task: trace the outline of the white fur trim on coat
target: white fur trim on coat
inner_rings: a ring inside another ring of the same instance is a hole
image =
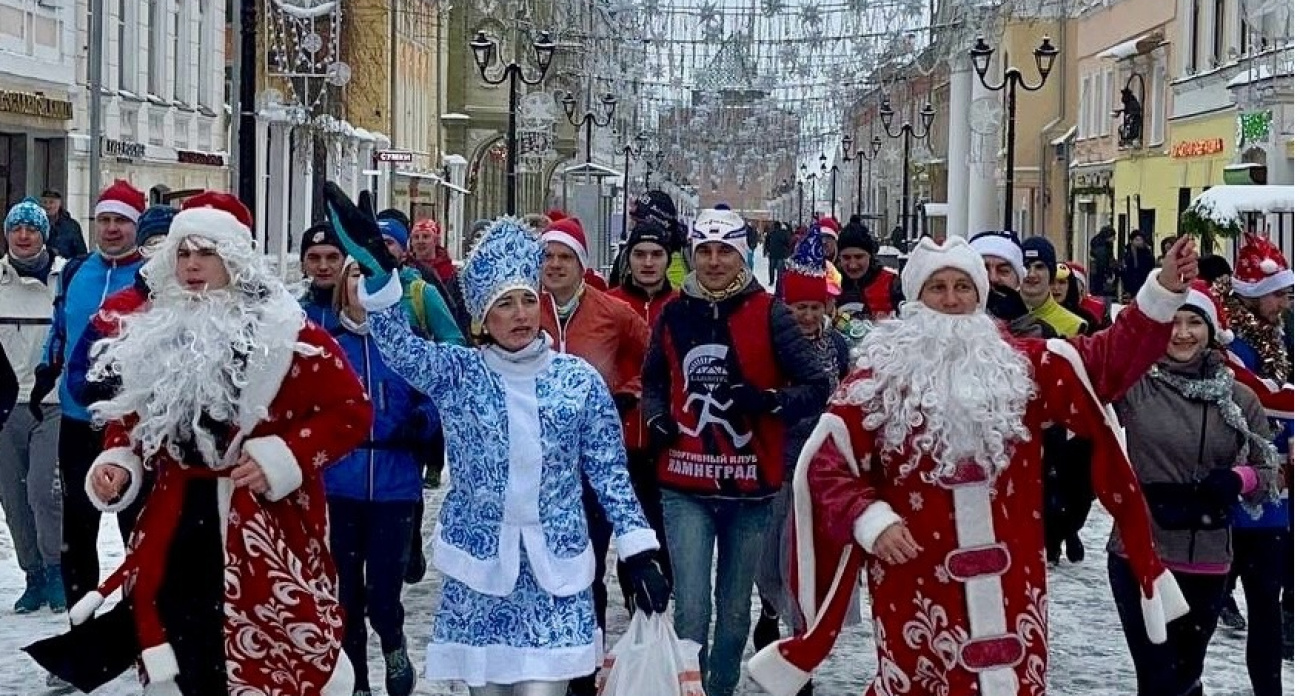
[[[1163,644],[1167,639],[1166,624],[1189,613],[1190,609],[1175,578],[1170,571],[1166,570],[1156,579],[1154,586],[1155,595],[1151,598],[1143,596],[1140,601],[1144,626],[1149,639],[1154,644]]]
[[[179,666],[173,649],[168,642],[143,649],[139,658],[150,683],[174,681],[179,674]]]
[[[1159,323],[1171,323],[1178,309],[1187,303],[1188,295],[1187,291],[1175,292],[1166,289],[1158,282],[1159,268],[1151,272],[1135,297],[1135,305],[1146,315]]]
[[[252,247],[254,243],[252,232],[230,212],[212,207],[187,208],[176,214],[168,230],[168,241],[182,240],[189,237],[200,237],[218,243],[226,243],[246,247]]]
[[[398,272],[394,270],[391,275],[389,281],[378,291],[372,294],[368,292],[364,282],[359,283],[357,290],[360,303],[367,312],[380,312],[400,302],[403,295],[403,290]]]
[[[278,436],[268,436],[246,440],[243,444],[243,451],[256,461],[261,468],[267,480],[269,488],[264,497],[273,502],[281,500],[298,489],[303,483],[303,473],[300,465],[283,439]]]
[[[772,696],[795,696],[798,692],[811,678],[811,674],[798,668],[780,653],[781,640],[767,646],[755,654],[747,663],[748,672],[751,679],[761,686],[766,693]]]
[[[1283,269],[1271,275],[1267,275],[1255,282],[1244,281],[1234,276],[1231,281],[1234,292],[1243,297],[1250,298],[1256,298],[1271,294],[1279,290],[1290,288],[1295,284],[1293,271],[1289,269]]]
[[[891,506],[885,502],[879,500],[870,504],[855,521],[853,527],[854,540],[869,553],[874,554],[874,545],[880,534],[891,526],[902,521],[901,517],[893,511]]]
[[[117,513],[129,507],[138,496],[144,474],[142,460],[128,447],[115,447],[104,451],[93,462],[85,478],[84,487],[88,498],[94,507],[104,513]],[[130,476],[127,488],[116,502],[103,501],[95,494],[92,484],[92,478],[102,465],[115,465],[127,470]]]
[[[660,546],[654,530],[649,528],[639,528],[615,537],[614,542],[620,560],[625,560],[632,556],[645,551],[658,550]]]
[[[799,454],[791,486],[794,517],[795,548],[797,553],[796,566],[799,608],[805,617],[816,616],[818,609],[815,594],[815,532],[813,523],[812,498],[807,477],[812,458],[825,440],[830,439],[856,475],[860,475],[853,453],[850,436],[846,425],[840,417],[826,412],[820,418]]]
[[[71,625],[76,626],[83,623],[93,616],[99,608],[105,601],[105,597],[97,590],[91,590],[73,605],[68,612]]]

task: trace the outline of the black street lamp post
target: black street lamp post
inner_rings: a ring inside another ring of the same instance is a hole
[[[497,44],[480,31],[469,44],[481,77],[487,84],[496,85],[509,82],[506,179],[506,214],[516,215],[518,143],[517,122],[518,100],[518,82],[531,86],[542,83],[550,67],[557,47],[548,32],[541,32],[532,44],[538,68],[537,78],[529,78],[519,63],[503,64],[500,76],[493,78],[488,76],[488,70],[498,59]]]
[[[631,189],[630,170],[631,159],[640,158],[642,152],[642,148],[647,140],[647,135],[643,132],[638,134],[634,140],[635,144],[629,143],[623,147],[624,165],[623,169],[624,207],[622,226],[622,238],[626,240],[627,236],[630,207],[629,194]]]
[[[1018,88],[1033,92],[1043,88],[1060,51],[1051,42],[1050,38],[1045,36],[1041,44],[1033,52],[1040,81],[1036,86],[1027,84],[1020,70],[1011,66],[1004,70],[1003,79],[996,85],[990,84],[986,79],[993,51],[982,36],[977,38],[975,45],[968,53],[981,82],[986,89],[997,92],[1007,89],[1006,165],[1004,201],[1004,230],[1011,230],[1013,219],[1015,132],[1017,101],[1016,94]]]
[[[873,161],[883,145],[879,136],[874,136],[870,142],[870,156],[864,150],[858,149],[855,154],[850,154],[852,149],[853,141],[849,135],[845,134],[841,140],[844,162],[857,161],[857,195],[855,207],[855,212],[860,216],[863,212],[863,166],[865,161],[867,165],[867,190],[871,192],[872,188]]]
[[[910,169],[911,143],[913,138],[921,140],[928,138],[929,132],[935,118],[936,112],[928,101],[920,111],[921,127],[919,131],[915,130],[911,121],[904,122],[896,132],[891,129],[895,113],[887,95],[882,100],[879,111],[886,135],[891,138],[903,138],[902,179],[902,203],[900,207],[901,226],[909,235],[909,239],[915,239],[916,230],[909,228],[910,206],[910,186],[911,174]]]
[[[577,102],[572,93],[567,93],[562,100],[563,106],[567,120],[576,128],[585,128],[585,163],[591,165],[592,127],[602,128],[608,126],[612,121],[617,103],[617,99],[611,94],[606,94],[601,100],[603,116],[589,111],[584,114],[579,118],[575,118]]]

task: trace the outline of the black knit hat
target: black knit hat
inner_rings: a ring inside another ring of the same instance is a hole
[[[1224,257],[1217,255],[1203,255],[1198,260],[1198,278],[1208,283],[1212,283],[1224,276],[1231,276],[1233,273],[1233,268]]]
[[[851,222],[841,233],[838,239],[838,248],[840,252],[850,248],[855,248],[867,251],[870,255],[875,256],[879,250],[879,242],[872,237],[866,227]]]
[[[309,248],[322,245],[335,247],[342,253],[346,253],[340,240],[329,222],[319,222],[306,230],[302,236],[300,247],[300,261],[304,259]]]
[[[630,250],[640,243],[654,243],[664,248],[670,255],[673,251],[673,242],[671,230],[665,226],[655,222],[644,221],[639,223],[629,232],[626,243],[626,248]]]

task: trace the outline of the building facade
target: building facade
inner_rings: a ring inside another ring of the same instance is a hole
[[[78,80],[78,57],[77,12],[72,4],[55,4],[33,0],[0,0],[0,200],[7,209],[27,195],[39,195],[44,189],[54,189],[67,194],[69,174],[67,165],[70,135],[76,113],[72,95]],[[69,207],[75,216],[80,211]]]
[[[90,190],[89,158],[92,146],[101,153],[101,187],[123,178],[148,194],[152,203],[175,203],[192,193],[211,188],[226,189],[230,186],[228,163],[228,122],[225,79],[226,25],[225,4],[197,0],[105,0],[101,104],[103,129],[99,139],[89,133],[89,99],[88,58],[81,52],[76,71],[78,87],[74,92],[71,146],[68,152],[68,188],[64,201],[70,213],[85,221],[99,192]],[[89,46],[89,16],[87,0],[77,1],[75,13],[77,46]]]

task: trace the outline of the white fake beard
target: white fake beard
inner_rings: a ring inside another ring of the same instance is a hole
[[[122,317],[120,336],[96,342],[90,378],[121,377],[121,388],[115,398],[94,404],[89,408],[97,425],[134,414],[140,418],[131,431],[131,441],[141,447],[145,460],[164,448],[178,461],[183,459],[176,442],[192,441],[208,466],[218,467],[223,459],[213,435],[198,424],[204,412],[215,421],[232,423],[237,420],[240,394],[248,385],[245,365],[249,356],[278,348],[266,344],[262,312],[279,305],[226,289],[194,293],[171,283],[160,292],[155,293],[147,310]],[[293,350],[293,343],[279,349]]]
[[[866,336],[857,353],[856,369],[867,371],[870,376],[853,384],[840,399],[865,410],[864,427],[875,434],[880,453],[886,465],[910,447],[910,455],[897,471],[898,478],[906,477],[926,455],[934,459],[934,470],[923,474],[928,481],[954,474],[961,462],[974,461],[992,478],[1009,466],[1015,444],[1031,440],[1023,418],[1036,389],[1028,359],[1003,338],[994,320],[982,311],[967,315],[944,315],[914,301],[903,305],[899,319],[881,322]]]

